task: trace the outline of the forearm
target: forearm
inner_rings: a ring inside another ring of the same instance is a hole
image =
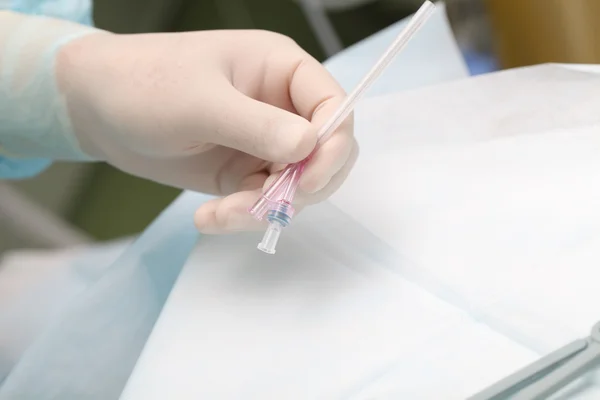
[[[72,130],[66,106],[65,93],[61,92],[56,79],[56,58],[62,46],[74,39],[96,30],[84,25],[48,17],[32,16],[9,11],[0,11],[0,177],[18,177],[31,175],[31,172],[18,171],[21,164],[25,165],[25,170],[45,164],[39,159],[55,159],[84,160],[88,158],[80,149]]]

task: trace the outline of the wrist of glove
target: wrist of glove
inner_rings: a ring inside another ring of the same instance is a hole
[[[56,78],[56,57],[64,46],[72,41],[98,31],[93,28],[65,21],[44,17],[32,16],[6,11],[0,11],[0,58],[3,73],[0,77],[0,146],[4,153],[16,158],[47,158],[73,160],[90,160],[89,156],[82,151],[73,132],[66,104],[66,95],[60,88]]]

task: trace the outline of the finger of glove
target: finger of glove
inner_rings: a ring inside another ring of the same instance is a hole
[[[238,192],[222,198],[210,200],[202,205],[196,212],[194,217],[194,221],[197,228],[201,233],[210,234],[222,234],[246,231],[253,231],[265,229],[267,225],[266,221],[258,221],[252,217],[248,211],[248,207],[256,201],[261,194],[260,190],[246,191]]]
[[[345,93],[343,89],[326,69],[314,59],[306,57],[297,67],[292,77],[290,85],[290,94],[292,102],[299,114],[310,120],[317,131],[331,118],[345,99]],[[354,131],[353,117],[349,116],[336,130],[328,140],[323,144],[304,170],[300,185],[301,190],[311,193],[321,190],[329,181],[345,164],[352,150]]]
[[[348,177],[356,163],[359,155],[359,147],[356,141],[354,141],[349,155],[345,163],[342,167],[328,182],[322,189],[314,193],[308,193],[300,191],[296,197],[294,204],[298,206],[319,203],[331,197],[342,185]]]

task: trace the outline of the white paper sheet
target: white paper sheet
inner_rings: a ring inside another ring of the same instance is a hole
[[[600,76],[551,65],[496,74],[369,101],[357,112],[357,131],[364,152],[350,180],[332,200],[346,216],[327,204],[307,210],[294,222],[275,257],[265,256],[247,245],[259,237],[211,238],[203,242],[187,266],[122,398],[127,400],[219,398],[354,399],[392,398],[461,400],[560,345],[586,334],[600,316],[597,261],[600,256],[600,139],[594,107]],[[592,399],[599,397],[598,388],[588,388],[565,398]],[[314,231],[314,221],[327,219],[328,231]],[[432,114],[419,113],[421,104],[428,104]]]
[[[205,238],[190,260],[152,336],[151,351],[145,351],[139,362],[145,370],[136,370],[123,398],[149,400],[170,398],[185,399],[211,398],[226,399],[316,399],[359,398],[388,373],[409,362],[420,369],[397,381],[393,389],[405,393],[419,393],[418,398],[432,398],[441,388],[452,389],[446,399],[460,399],[538,356],[473,320],[469,315],[370,259],[370,242],[376,240],[329,204],[323,204],[298,217],[275,256],[263,255],[246,244],[259,239],[258,235]],[[476,356],[468,366],[460,365],[455,376],[477,373],[466,381],[453,381],[445,378],[440,387],[432,387],[424,360],[431,356],[431,349],[437,350],[452,349],[454,356]],[[321,232],[312,221],[325,218],[331,231]],[[492,366],[484,371],[476,367],[479,361]]]
[[[363,150],[354,173],[331,201],[412,262],[412,273],[432,290],[445,290],[460,294],[461,307],[489,317],[498,329],[505,330],[517,340],[543,352],[562,343],[574,334],[585,334],[600,316],[600,294],[595,283],[600,281],[600,269],[593,265],[594,256],[568,268],[556,265],[556,259],[576,256],[578,247],[600,238],[600,137],[597,132],[600,127],[600,75],[553,64],[499,73],[371,101],[361,108],[357,116],[357,130]],[[353,199],[364,195],[368,188],[377,207],[367,207]],[[558,299],[563,305],[560,309],[546,308],[541,305]],[[509,310],[523,314],[520,321],[509,316]],[[525,318],[531,325],[537,317],[537,326],[519,326]],[[427,103],[427,112],[418,110]]]

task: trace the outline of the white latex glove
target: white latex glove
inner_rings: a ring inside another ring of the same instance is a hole
[[[289,38],[265,31],[206,31],[186,33],[133,35],[91,34],[64,45],[57,58],[57,77],[60,89],[65,94],[74,132],[84,152],[99,160],[104,160],[129,173],[178,187],[225,196],[202,206],[195,215],[196,226],[205,233],[219,233],[253,229],[263,226],[251,218],[247,210],[260,195],[261,190],[285,164],[300,161],[308,155],[316,144],[316,131],[337,108],[345,94],[327,70]],[[349,172],[357,156],[358,148],[353,136],[353,123],[350,117],[318,152],[303,175],[296,208],[324,200],[338,188]]]

